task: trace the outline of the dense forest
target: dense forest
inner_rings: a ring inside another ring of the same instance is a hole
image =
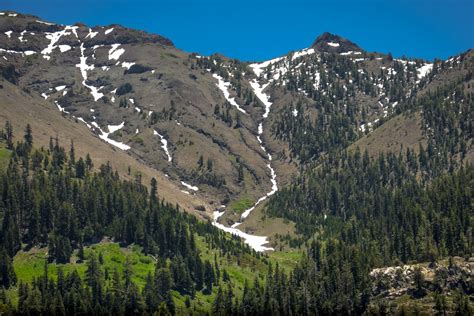
[[[210,224],[198,220],[159,199],[159,186],[153,178],[148,191],[138,174],[135,181],[124,181],[108,164],[95,169],[90,156],[76,159],[73,143],[68,152],[55,139],[51,139],[49,148],[34,149],[31,127],[27,126],[22,141],[14,144],[12,127],[8,122],[1,136],[12,155],[0,173],[1,218],[0,281],[3,288],[0,292],[0,306],[4,313],[76,315],[81,314],[114,315],[147,314],[167,315],[176,313],[172,290],[186,297],[186,306],[190,306],[197,291],[207,294],[218,288],[210,313],[217,315],[288,315],[384,313],[390,311],[385,301],[372,303],[372,282],[368,274],[373,268],[413,261],[430,261],[449,256],[469,256],[472,252],[472,195],[474,167],[461,165],[457,171],[438,177],[428,176],[431,160],[421,147],[418,153],[408,150],[404,156],[389,154],[371,160],[367,154],[343,152],[336,156],[328,156],[320,166],[300,179],[299,183],[282,190],[268,205],[269,214],[294,220],[299,232],[311,240],[301,261],[291,272],[269,263],[266,276],[244,284],[243,292],[236,294],[228,273],[216,262],[202,261],[194,237],[203,235],[209,247],[216,248],[224,255],[250,254],[258,258],[266,258],[253,252],[236,237],[230,238]],[[140,244],[144,252],[156,259],[155,272],[149,273],[143,288],[133,282],[130,262],[125,262],[122,272],[103,270],[101,254],[92,252],[85,258],[83,246],[99,242],[104,236],[122,244]],[[43,274],[29,283],[17,282],[12,259],[20,249],[28,249],[37,246],[49,246]],[[467,297],[474,291],[473,283],[466,279],[454,293],[451,305],[440,305],[439,312],[453,310],[462,315],[467,315],[471,312]],[[86,262],[85,278],[75,271],[65,273],[59,267],[55,278],[48,275],[47,262],[68,263],[74,250],[78,250],[79,260]],[[5,294],[5,288],[18,287],[18,302],[14,305]],[[440,288],[438,295],[440,302],[445,302],[446,293]]]
[[[170,205],[159,198],[159,184],[152,178],[149,191],[141,182],[141,176],[137,175],[135,181],[123,181],[108,163],[95,169],[90,155],[76,159],[73,143],[68,152],[59,144],[57,139],[51,139],[49,148],[34,149],[31,127],[26,127],[23,141],[13,144],[13,127],[7,122],[5,129],[1,134],[5,146],[11,153],[8,163],[0,168],[0,219],[2,223],[0,233],[0,286],[6,289],[17,284],[19,292],[18,312],[29,314],[48,313],[69,314],[109,314],[114,315],[160,311],[161,314],[174,313],[174,306],[170,294],[171,289],[192,298],[198,290],[207,295],[220,280],[228,278],[224,270],[222,274],[217,263],[202,260],[195,241],[196,236],[202,236],[210,248],[218,248],[221,255],[236,256],[250,254],[256,258],[260,257],[238,238],[229,236],[213,226],[179,210],[179,206]],[[100,242],[105,237],[124,245],[139,244],[145,253],[156,259],[156,272],[147,279],[144,289],[140,289],[131,281],[130,268],[124,267],[123,275],[116,271],[105,274],[99,264],[100,256],[93,253],[88,257],[84,257],[84,246]],[[48,246],[48,263],[68,263],[74,250],[78,250],[79,261],[87,261],[86,279],[82,281],[77,273],[65,274],[58,270],[57,280],[49,279],[46,268],[44,275],[30,284],[18,284],[14,270],[12,259],[20,249],[29,249]],[[4,303],[9,306],[3,294]]]
[[[122,180],[110,164],[95,166],[90,156],[76,157],[72,142],[67,151],[52,137],[48,148],[34,148],[32,128],[26,126],[22,140],[14,144],[12,127],[8,122],[1,134],[1,145],[8,150],[9,157],[0,169],[0,287],[0,308],[4,313],[73,315],[82,314],[113,315],[146,314],[168,315],[177,313],[173,291],[185,298],[187,312],[202,313],[192,309],[196,294],[215,295],[209,313],[217,315],[265,315],[366,314],[404,313],[404,309],[393,309],[386,301],[374,299],[374,285],[369,273],[375,268],[419,262],[435,262],[453,256],[469,258],[473,252],[473,207],[474,167],[464,161],[472,145],[473,126],[472,95],[464,90],[469,75],[418,100],[405,102],[399,107],[406,113],[420,111],[425,144],[412,149],[370,157],[367,151],[342,149],[357,138],[355,117],[331,113],[330,101],[314,123],[309,117],[296,116],[289,110],[283,111],[273,127],[276,136],[289,141],[291,153],[305,165],[305,172],[290,185],[276,193],[266,207],[265,214],[290,220],[295,223],[298,237],[280,236],[294,247],[304,249],[301,261],[291,271],[269,263],[266,256],[254,252],[237,237],[232,237],[161,199],[159,185],[154,178],[147,188],[138,173],[133,181]],[[155,269],[141,286],[133,282],[131,265],[127,260],[120,272],[103,269],[101,253],[90,252],[86,257],[84,247],[98,243],[105,238],[124,245],[140,245],[142,252],[156,260]],[[208,248],[218,249],[220,255],[236,258],[246,254],[268,267],[268,272],[250,282],[245,278],[243,289],[236,290],[235,284],[217,260],[203,260],[196,243],[196,237],[204,238]],[[474,293],[474,285],[470,279],[463,279],[449,292],[441,285],[444,277],[440,275],[436,280],[436,311],[442,314],[452,310],[463,316],[472,313],[468,297]],[[12,260],[20,250],[28,250],[35,247],[47,247],[48,253],[43,274],[29,282],[18,281]],[[48,274],[48,263],[69,264],[74,252],[87,267],[83,277],[76,271],[64,272],[60,267],[54,277]],[[212,182],[221,180],[212,178],[213,162],[199,157],[195,177],[206,177]],[[240,124],[220,109],[216,108],[215,114],[231,124]],[[14,304],[4,291],[13,287],[18,289],[18,301]],[[422,281],[411,295],[418,297],[427,295]],[[296,106],[297,112],[304,112],[301,103]],[[324,95],[319,102],[324,105]]]

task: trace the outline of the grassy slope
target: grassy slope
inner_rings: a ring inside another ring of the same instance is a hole
[[[196,238],[197,245],[201,252],[202,259],[214,262],[215,255],[221,267],[221,276],[224,268],[230,277],[234,293],[239,296],[242,292],[245,280],[252,284],[255,279],[264,280],[268,267],[267,262],[278,263],[283,268],[287,270],[294,266],[301,254],[297,252],[286,253],[282,252],[270,253],[268,259],[263,258],[260,260],[250,255],[244,255],[238,259],[233,256],[221,256],[219,250],[210,248],[201,236]],[[139,246],[120,247],[119,244],[108,241],[103,242],[93,245],[84,248],[85,258],[89,256],[92,251],[103,256],[102,270],[108,270],[110,277],[115,269],[122,273],[127,257],[132,264],[133,280],[141,289],[143,287],[148,273],[153,273],[155,269],[155,261],[152,257],[143,255]],[[33,248],[27,251],[20,251],[14,258],[14,266],[18,281],[29,282],[43,274],[45,262],[47,258],[47,248]],[[215,286],[211,295],[207,295],[197,292],[189,311],[185,306],[185,298],[177,292],[172,293],[178,310],[186,314],[192,311],[205,312],[210,310],[217,291]],[[58,264],[52,263],[48,265],[48,273],[53,279],[57,277],[57,270],[60,266],[66,274],[76,270],[83,279],[87,268],[87,260],[79,263],[76,249],[69,264]],[[16,304],[18,300],[18,289],[15,287],[6,292],[10,299]]]
[[[49,147],[49,138],[57,136],[61,145],[68,149],[70,144],[73,140],[77,157],[85,157],[89,152],[96,168],[109,161],[123,178],[132,179],[127,173],[130,166],[133,175],[138,173],[142,174],[142,183],[148,185],[152,177],[156,178],[159,184],[160,190],[159,195],[172,204],[178,203],[184,209],[202,217],[202,213],[195,211],[195,205],[204,205],[207,210],[213,210],[204,199],[197,195],[188,195],[179,193],[182,187],[179,183],[172,182],[161,172],[136,159],[128,153],[117,149],[105,143],[95,136],[84,124],[62,116],[56,107],[42,99],[27,94],[8,82],[0,78],[0,82],[3,86],[0,99],[0,130],[4,127],[5,121],[10,121],[13,126],[14,138],[15,142],[23,139],[24,129],[27,124],[31,125],[33,132],[34,143],[36,147]]]
[[[426,140],[422,134],[421,125],[421,116],[419,112],[407,115],[402,114],[392,118],[369,134],[361,138],[350,146],[349,145],[349,150],[355,150],[358,146],[363,153],[366,148],[370,156],[374,157],[383,152],[398,152],[401,150],[404,154],[407,148],[413,149],[418,152],[420,142],[426,148]]]
[[[9,158],[10,160],[11,151],[7,149],[6,148],[4,143],[0,143],[0,171],[4,171],[8,166]]]

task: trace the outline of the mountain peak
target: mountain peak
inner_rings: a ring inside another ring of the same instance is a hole
[[[338,35],[327,32],[324,33],[317,37],[315,41],[313,42],[312,47],[320,51],[329,52],[335,52],[337,53],[351,51],[363,51],[358,45],[349,40]]]

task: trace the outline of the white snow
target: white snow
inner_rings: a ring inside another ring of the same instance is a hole
[[[281,61],[284,57],[279,57],[271,60],[266,61],[261,63],[254,63],[249,65],[253,70],[257,77],[259,77],[263,72],[266,67],[274,63]]]
[[[46,38],[50,40],[50,42],[48,46],[40,53],[42,53],[44,58],[48,60],[50,59],[50,55],[55,48],[58,47],[56,44],[62,36],[70,35],[72,33],[71,32],[75,34],[77,38],[77,35],[76,30],[79,26],[66,26],[63,30],[51,33],[46,33]]]
[[[343,56],[350,55],[358,55],[363,53],[359,51],[346,51],[348,52],[343,52],[339,54]]]
[[[181,184],[187,188],[194,191],[198,191],[200,189],[198,188],[199,187],[193,186],[183,181],[181,181]]]
[[[123,128],[124,126],[124,122],[120,123],[122,124],[116,125],[108,125],[108,127],[109,133],[113,133]]]
[[[42,93],[41,95],[45,100],[49,97],[48,96],[46,93]]]
[[[71,50],[71,46],[69,45],[59,45],[59,48],[61,53]]]
[[[121,66],[124,68],[128,69],[126,70],[131,69],[129,68],[135,64],[135,62],[122,62]]]
[[[11,35],[13,31],[9,30],[11,31],[3,32],[9,37],[7,38],[11,38]]]
[[[19,54],[28,56],[37,53],[33,51],[26,51],[22,52],[20,51],[8,50],[0,48],[0,52],[14,54]],[[3,56],[4,58],[6,57],[4,56]]]
[[[65,111],[63,107],[61,107],[59,103],[57,103],[59,102],[55,100],[54,102],[55,104],[58,108],[60,112],[69,113],[68,111]]]
[[[268,83],[262,86],[258,83],[256,79],[255,79],[250,82],[251,87],[254,91],[255,94],[258,98],[264,105],[265,107],[265,111],[263,115],[263,118],[267,118],[268,115],[270,111],[270,108],[272,104],[269,100],[269,96],[267,94],[263,93],[263,91],[268,85]],[[254,70],[255,72],[255,67]]]
[[[37,23],[48,25],[56,25],[53,23],[51,23],[39,20],[36,20]]]
[[[77,120],[82,122],[90,129],[93,127],[88,123],[81,117],[77,117]]]
[[[98,33],[99,32],[95,32],[91,30],[93,29],[89,28],[89,32],[87,36],[84,38],[88,38],[89,37],[91,39],[95,37]]]
[[[315,52],[316,51],[312,48],[307,48],[300,51],[297,51],[293,54],[292,59],[293,60],[294,60],[300,57],[307,55],[314,54]]]
[[[168,143],[166,139],[160,134],[155,130],[153,130],[153,134],[159,136],[162,144],[162,148],[165,152],[168,158],[168,162],[170,162],[172,161],[172,157],[168,149]]]
[[[339,43],[333,42],[329,42],[326,44],[332,47],[338,47],[341,45]]]
[[[106,35],[107,35],[112,32],[114,28],[109,28],[111,29],[107,29],[104,33]]]
[[[110,132],[105,132],[100,128],[96,122],[92,122],[91,124],[98,129],[101,133],[99,136],[99,138],[116,147],[120,149],[125,151],[130,149],[131,147],[121,142],[115,141],[111,139],[108,138],[108,136],[118,130],[119,130],[124,127],[124,122],[118,125],[108,125],[108,131]]]
[[[21,32],[19,37],[18,38],[20,42],[26,42],[28,41],[23,38],[25,33],[28,31],[25,30]]]
[[[59,92],[60,91],[64,90],[66,87],[66,85],[63,85],[55,87],[55,90]]]
[[[236,103],[235,98],[231,98],[228,89],[231,86],[230,82],[226,82],[222,77],[217,74],[213,74],[213,77],[217,79],[218,80],[217,87],[221,90],[224,95],[224,96],[229,103],[234,106],[241,112],[245,114],[247,114],[247,112],[243,109]]]
[[[238,236],[244,239],[244,242],[248,244],[252,248],[256,251],[261,252],[269,250],[274,250],[273,248],[264,246],[268,241],[266,236],[257,236],[248,234],[234,227],[227,227],[222,224],[218,223],[218,218],[224,214],[224,211],[220,212],[216,210],[213,214],[213,220],[212,224],[218,228],[224,231]]]
[[[83,43],[81,43],[81,48],[80,46],[81,52],[80,63],[75,65],[80,69],[83,79],[82,84],[90,90],[92,95],[94,99],[95,102],[104,96],[104,94],[98,91],[104,87],[99,87],[99,88],[92,86],[91,86],[86,83],[87,77],[87,72],[88,70],[92,70],[95,68],[94,65],[87,65],[86,60],[87,62],[87,57],[84,56],[84,53],[85,49],[83,45]]]
[[[429,63],[426,63],[421,67],[417,69],[417,74],[418,80],[420,80],[424,77],[430,72],[431,72],[432,68],[433,68],[433,64]]]
[[[259,204],[263,201],[268,197],[274,194],[278,189],[276,178],[276,174],[274,170],[271,165],[272,156],[269,154],[264,146],[262,141],[261,136],[263,132],[263,121],[258,125],[258,134],[257,139],[259,143],[262,150],[267,154],[268,158],[268,162],[267,167],[270,171],[271,175],[270,181],[272,185],[272,190],[264,196],[257,200],[257,202],[250,208],[244,211],[241,216],[241,219],[245,219],[255,208]],[[267,87],[268,83],[261,86],[255,78],[250,84],[253,90],[255,95],[264,103],[265,107],[265,111],[262,117],[264,121],[268,116],[272,104],[269,100],[269,96],[262,91]],[[255,73],[255,69],[260,69],[257,67],[252,67]]]
[[[19,14],[13,13],[7,15],[10,17],[15,17]]]
[[[109,57],[108,55],[109,60],[118,60],[121,55],[126,51],[122,48],[119,49],[120,44],[113,44],[110,46],[112,46],[110,50],[109,51]]]
[[[297,117],[298,113],[298,111],[295,107],[295,110],[294,108],[292,112],[294,117]]]

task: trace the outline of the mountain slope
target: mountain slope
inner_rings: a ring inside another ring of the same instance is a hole
[[[263,62],[250,63],[229,59],[222,55],[200,56],[184,52],[175,47],[171,41],[163,37],[114,25],[90,28],[82,24],[67,26],[46,22],[33,16],[7,12],[0,16],[1,67],[6,87],[2,93],[17,90],[8,103],[17,102],[35,116],[43,110],[28,105],[32,103],[49,105],[49,110],[57,110],[53,125],[59,124],[57,131],[69,130],[71,121],[81,126],[81,140],[75,140],[78,150],[110,160],[123,176],[128,177],[128,165],[142,172],[144,177],[154,174],[164,188],[163,195],[167,200],[180,203],[184,208],[221,223],[226,230],[243,235],[241,231],[268,236],[273,244],[277,235],[294,234],[294,223],[264,217],[262,211],[267,201],[277,190],[294,182],[305,168],[310,167],[329,154],[358,146],[376,156],[379,151],[398,151],[400,147],[413,149],[428,143],[420,112],[408,113],[415,103],[427,94],[472,73],[471,52],[443,62],[430,63],[419,59],[395,59],[390,55],[368,52],[351,41],[326,32],[315,40],[311,47]],[[26,124],[24,119],[14,115],[5,107],[3,117],[13,122],[17,130]],[[34,131],[50,130],[46,119],[35,123]],[[466,150],[469,162],[473,145],[468,141]],[[473,89],[469,79],[465,83],[465,90]],[[72,136],[64,138],[64,143],[69,143]],[[45,145],[47,136],[41,140]]]

